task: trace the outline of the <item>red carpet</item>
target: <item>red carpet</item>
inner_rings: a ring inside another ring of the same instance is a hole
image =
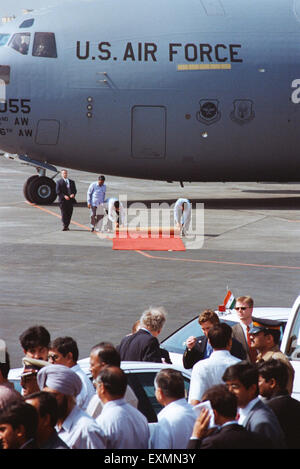
[[[168,250],[177,251],[186,251],[185,247],[180,237],[172,232],[166,237],[163,230],[159,230],[155,236],[154,231],[151,238],[151,231],[147,230],[141,230],[139,231],[125,231],[118,233],[118,231],[113,239],[113,250],[125,250],[170,251]]]

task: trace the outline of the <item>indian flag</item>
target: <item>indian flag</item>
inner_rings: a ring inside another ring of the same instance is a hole
[[[226,295],[223,303],[225,307],[225,309],[230,309],[231,311],[234,307],[236,302],[236,300],[234,296],[230,290],[229,290]]]

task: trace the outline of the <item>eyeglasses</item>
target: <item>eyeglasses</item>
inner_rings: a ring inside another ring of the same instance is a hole
[[[48,354],[48,360],[51,360],[55,362],[59,357],[58,355],[54,354]]]
[[[250,307],[246,307],[242,306],[244,307],[235,307],[235,310],[238,310],[236,311],[241,310],[245,310],[249,308]]]

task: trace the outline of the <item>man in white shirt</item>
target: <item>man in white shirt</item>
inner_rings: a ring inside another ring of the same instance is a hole
[[[94,381],[105,366],[113,366],[120,367],[120,355],[112,344],[108,342],[102,342],[92,347],[90,354],[90,371]],[[103,408],[103,404],[99,398],[98,394],[95,392],[94,396],[90,400],[86,411],[89,415],[96,419],[100,414]],[[138,407],[138,400],[135,394],[129,385],[127,385],[126,390],[124,397],[125,401],[131,405],[136,408]]]
[[[108,231],[113,231],[114,227],[118,228],[124,224],[124,219],[125,215],[124,212],[124,208],[122,204],[117,198],[111,197],[105,201],[104,205],[107,212],[108,219],[107,221],[107,225],[106,227]]]
[[[60,337],[51,342],[49,347],[48,360],[51,363],[57,365],[64,365],[72,369],[79,377],[82,382],[82,387],[80,393],[76,397],[76,403],[81,409],[86,410],[90,400],[95,395],[95,391],[93,385],[88,377],[80,367],[77,363],[78,358],[79,354],[78,347],[76,342],[73,338],[69,337]]]
[[[142,413],[124,400],[124,397],[127,385],[127,378],[125,372],[118,367],[104,367],[96,379],[97,392],[100,399],[104,404],[103,409],[99,417],[97,417],[96,421],[104,435],[107,449],[148,449],[149,428],[147,419]]]
[[[208,339],[213,349],[213,351],[209,358],[200,361],[195,364],[192,370],[191,380],[189,394],[189,403],[195,405],[201,402],[204,392],[211,387],[217,384],[221,384],[223,374],[227,367],[241,361],[229,353],[232,345],[232,329],[227,323],[221,323],[211,328],[208,333]]]
[[[224,373],[223,380],[230,391],[235,394],[237,398],[239,418],[238,423],[251,432],[255,432],[267,438],[271,443],[273,448],[281,449],[286,447],[285,438],[283,432],[276,416],[270,407],[263,403],[259,397],[258,375],[259,376],[257,367],[253,364],[243,361],[227,368]]]
[[[191,204],[189,200],[184,198],[179,198],[176,202],[174,208],[174,219],[176,227],[181,229],[180,230],[182,236],[185,236],[186,232],[188,231],[191,219]]]
[[[106,446],[104,434],[93,418],[92,418],[84,411],[76,405],[76,396],[79,394],[82,387],[82,382],[79,376],[71,369],[63,365],[58,366],[49,364],[40,370],[37,376],[37,380],[40,390],[53,393],[56,398],[58,405],[58,421],[56,427],[57,434],[67,445],[70,449],[105,449]]]
[[[106,185],[104,184],[105,180],[105,176],[101,175],[96,182],[90,184],[87,193],[87,205],[90,210],[90,221],[91,231],[93,232],[98,222],[104,217],[105,213],[104,203],[105,199],[106,189]],[[99,212],[97,216],[97,209]]]
[[[159,422],[150,424],[151,437],[150,442],[150,448],[157,449],[186,449],[191,436],[196,418],[196,414],[191,405],[186,402],[185,393],[184,379],[180,371],[169,368],[161,370],[156,376],[155,381],[155,393],[157,401],[164,407],[157,416]]]

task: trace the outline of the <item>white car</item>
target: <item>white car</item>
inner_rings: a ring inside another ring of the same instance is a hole
[[[188,396],[191,372],[183,368],[183,366],[169,365],[160,363],[144,362],[128,362],[121,362],[121,367],[127,375],[128,383],[135,393],[138,399],[138,409],[145,415],[149,422],[156,422],[158,412],[163,408],[157,401],[155,395],[154,380],[157,373],[164,368],[174,368],[178,370],[183,374],[186,394],[186,399]],[[8,376],[9,381],[13,382],[16,389],[20,392],[21,388],[20,379],[24,368],[19,368],[15,369],[11,369]],[[92,379],[89,368],[89,358],[78,360],[78,363],[85,373]]]
[[[161,342],[161,347],[169,352],[172,363],[178,366],[183,366],[182,360],[184,351],[185,351],[187,338],[191,336],[199,337],[203,335],[202,329],[198,322],[199,314],[198,315],[185,324]],[[281,323],[281,338],[283,335],[286,323],[291,312],[291,308],[267,307],[253,307],[253,317],[257,319],[270,319],[282,322]],[[236,311],[228,310],[224,312],[215,311],[220,316],[220,320],[225,322],[232,326],[238,322],[238,318],[235,312]]]

